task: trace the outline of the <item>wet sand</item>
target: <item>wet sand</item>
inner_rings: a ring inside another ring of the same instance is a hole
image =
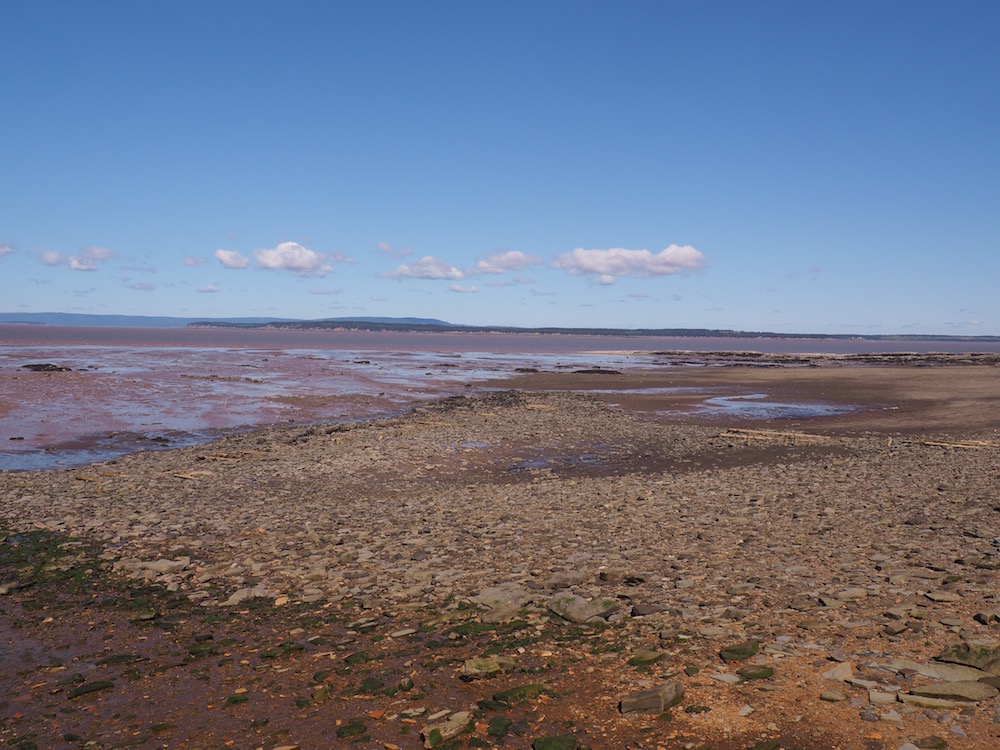
[[[784,747],[895,750],[902,747],[996,748],[1000,742],[1000,696],[993,686],[1000,639],[1000,515],[1000,368],[990,365],[852,367],[827,360],[817,367],[707,364],[632,373],[528,373],[485,385],[482,393],[430,402],[403,415],[363,422],[259,429],[210,443],[61,471],[0,474],[0,654],[11,667],[0,674],[0,737],[15,746],[74,747],[90,742],[135,747],[422,747],[452,722],[464,731],[439,747],[717,748]],[[705,403],[707,398],[757,395],[774,403],[848,405],[852,411],[819,417],[772,410],[769,415]],[[628,712],[631,695],[666,685],[684,687],[683,699],[667,713]]]

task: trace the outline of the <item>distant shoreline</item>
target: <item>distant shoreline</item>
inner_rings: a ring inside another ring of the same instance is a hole
[[[528,327],[492,325],[483,326],[455,324],[435,319],[409,317],[389,318],[368,317],[309,320],[252,317],[232,318],[197,318],[162,316],[102,315],[59,313],[0,313],[0,325],[138,328],[179,329],[206,328],[251,330],[346,331],[371,332],[477,334],[603,336],[638,338],[645,337],[757,339],[789,340],[872,341],[924,341],[1000,343],[1000,335],[900,334],[869,334],[799,333],[699,328],[613,328],[550,326]]]
[[[189,323],[187,328],[218,328],[260,330],[315,330],[379,332],[383,331],[460,334],[562,335],[587,336],[701,338],[826,340],[905,341],[965,341],[1000,342],[1000,336],[969,336],[902,334],[851,334],[795,333],[743,331],[723,329],[653,328],[629,329],[580,327],[582,328],[560,327],[472,326],[444,324],[422,324],[373,321],[332,321],[317,321],[260,323],[251,324],[204,321]]]

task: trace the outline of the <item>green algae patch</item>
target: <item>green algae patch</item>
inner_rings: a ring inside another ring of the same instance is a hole
[[[493,700],[506,706],[513,706],[527,701],[542,695],[554,695],[553,691],[548,686],[541,684],[535,683],[516,687],[494,693]]]

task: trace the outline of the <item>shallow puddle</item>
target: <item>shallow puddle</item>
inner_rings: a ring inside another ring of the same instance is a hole
[[[748,395],[718,396],[709,398],[702,402],[692,413],[705,416],[758,420],[814,418],[844,414],[855,410],[854,406],[823,403],[793,402],[782,402],[770,401],[767,394],[757,393]]]

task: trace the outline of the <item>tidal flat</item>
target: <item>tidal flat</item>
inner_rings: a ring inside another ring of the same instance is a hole
[[[996,748],[1000,742],[1000,367],[988,361],[854,363],[835,358],[778,367],[729,360],[652,372],[531,372],[492,383],[480,393],[439,397],[387,418],[257,429],[174,450],[136,453],[72,469],[0,473],[0,735],[9,747],[347,747],[676,748]],[[705,397],[762,393],[777,404],[826,404],[845,408],[784,415],[705,408]]]

